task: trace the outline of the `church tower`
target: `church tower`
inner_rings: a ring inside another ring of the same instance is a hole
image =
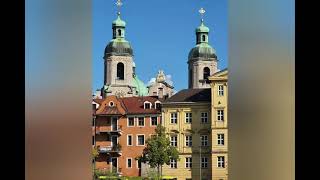
[[[196,29],[196,46],[193,48],[191,50],[188,57],[188,80],[189,88],[193,89],[200,88],[210,88],[208,77],[217,72],[217,61],[216,51],[210,46],[209,41],[209,27],[205,26],[203,18],[202,17],[200,26]],[[199,12],[202,16],[206,12],[205,11],[202,7]]]
[[[121,0],[118,0],[116,3],[119,9],[117,15],[117,19],[112,22],[112,40],[108,44],[105,49],[104,54],[104,85],[101,90],[102,97],[105,97],[111,95],[115,95],[121,97],[126,97],[143,95],[147,94],[147,90],[146,87],[137,87],[140,86],[144,86],[137,77],[135,73],[135,64],[133,60],[133,50],[129,42],[125,38],[126,26],[126,22],[121,19],[120,14],[120,7],[122,4]]]

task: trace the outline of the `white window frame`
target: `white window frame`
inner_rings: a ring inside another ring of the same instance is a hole
[[[217,112],[217,121],[224,121],[224,109],[218,109]],[[222,113],[221,114],[221,112],[222,112]]]
[[[201,168],[205,168],[203,169],[208,168],[209,165],[208,164],[209,159],[208,161],[209,158],[207,157],[201,157]],[[205,160],[205,161],[204,162],[204,160]],[[206,166],[205,167],[205,165],[206,165]]]
[[[208,118],[209,114],[208,112],[201,112],[201,123],[206,123],[210,122],[208,121],[209,117]],[[207,120],[204,122],[205,118]],[[206,114],[206,116],[202,116],[205,115]]]
[[[220,168],[225,168],[225,156],[217,156],[217,167]]]
[[[220,133],[218,134],[217,135],[217,144],[223,146],[224,145],[225,137],[224,139],[225,135],[224,133]]]
[[[218,96],[224,96],[224,85],[218,85]]]
[[[133,163],[133,162],[132,158],[128,158],[126,158],[126,168],[130,168],[131,170]],[[128,160],[130,159],[131,161],[131,167],[128,166]]]
[[[146,104],[148,103],[150,106],[151,107],[147,109],[152,109],[152,103],[148,101],[145,101],[144,104],[144,109],[146,109]]]
[[[187,135],[185,136],[185,145],[186,147],[192,147],[192,135]],[[188,137],[189,137],[189,140],[188,140]],[[189,143],[187,144],[187,143]],[[188,144],[189,144],[189,145]]]
[[[151,116],[150,119],[150,125],[151,127],[155,127],[159,124],[158,121],[158,117],[156,116]],[[156,125],[152,125],[152,118],[156,118],[157,125],[156,123]]]
[[[170,115],[170,124],[178,124],[178,113],[176,112],[171,112]],[[175,117],[174,117],[171,115],[175,114]],[[175,118],[175,123],[173,123],[173,121]]]
[[[133,146],[134,142],[133,144],[133,135],[131,134],[127,134],[127,147],[128,146]],[[131,136],[131,142],[132,140],[131,145],[129,145],[129,138],[128,137]]]
[[[170,145],[173,146],[173,147],[178,147],[178,135],[170,135]],[[172,141],[172,139],[173,137],[177,138],[174,140],[176,141]],[[171,144],[174,142],[175,142],[176,145],[174,146]]]
[[[171,159],[170,160],[170,168],[173,169],[177,169],[178,168],[177,165],[177,160]]]
[[[139,117],[137,117],[137,127],[141,127],[145,127],[145,117],[141,116]],[[143,126],[140,125],[139,122],[139,118],[143,118]]]
[[[185,168],[191,169],[192,167],[192,157],[186,157],[185,160]],[[189,161],[188,162],[188,160],[189,160]]]
[[[201,135],[200,138],[200,142],[202,147],[206,147],[209,146],[208,141],[209,143],[209,139],[208,135]],[[205,137],[207,138],[202,138]],[[205,144],[207,145],[204,145]]]
[[[134,127],[135,125],[135,117],[127,117],[127,127]],[[130,126],[129,123],[129,118],[133,118],[133,126]]]
[[[146,134],[137,134],[136,137],[136,146],[145,146],[145,140],[146,142],[145,135]],[[144,144],[143,145],[139,145],[139,138],[137,137],[142,136],[144,137]]]
[[[185,123],[190,124],[192,123],[192,112],[185,112]],[[189,114],[191,116],[186,116]]]

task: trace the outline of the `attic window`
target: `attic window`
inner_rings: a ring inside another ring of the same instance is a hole
[[[161,107],[161,102],[160,101],[156,101],[155,103],[155,107],[156,109],[160,109]]]
[[[152,104],[150,102],[146,101],[145,103],[144,101],[144,109],[151,109]]]
[[[110,101],[109,104],[110,107],[113,107],[114,106],[114,102],[112,101]]]

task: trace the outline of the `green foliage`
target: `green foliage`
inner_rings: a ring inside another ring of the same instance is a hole
[[[158,168],[158,177],[159,175],[159,168],[163,166],[165,164],[169,165],[170,163],[170,159],[179,160],[179,154],[178,150],[170,145],[170,141],[168,137],[166,137],[165,130],[165,128],[160,125],[158,125],[155,131],[156,132],[156,136],[154,136],[151,138],[147,140],[145,149],[143,150],[143,154],[136,159],[140,160],[141,162],[148,163],[151,167],[152,168]]]
[[[115,172],[110,171],[110,169],[95,169],[94,172],[94,176],[97,178],[100,176],[112,177],[117,176],[117,173]]]
[[[94,147],[92,150],[92,158],[95,159],[99,154],[97,147]]]

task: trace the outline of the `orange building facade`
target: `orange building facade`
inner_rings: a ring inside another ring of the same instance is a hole
[[[149,96],[145,97],[129,97],[119,98],[115,96],[108,96],[104,99],[95,99],[94,101],[93,136],[94,146],[97,147],[99,154],[95,161],[95,168],[109,170],[115,172],[121,176],[141,176],[141,164],[136,159],[136,157],[140,156],[146,144],[146,140],[151,137],[151,135],[155,133],[155,129],[158,124],[161,123],[161,111],[160,109],[161,101],[156,97]]]

